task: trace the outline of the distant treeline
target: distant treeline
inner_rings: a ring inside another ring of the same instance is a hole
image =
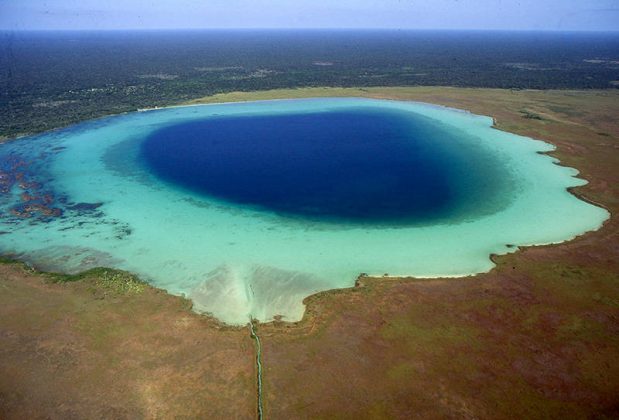
[[[0,32],[0,136],[10,137],[25,133],[38,132],[94,117],[146,107],[169,105],[215,93],[315,86],[351,87],[432,85],[524,89],[603,89],[619,87],[619,35],[610,33],[547,33],[384,31],[238,31],[112,32]]]

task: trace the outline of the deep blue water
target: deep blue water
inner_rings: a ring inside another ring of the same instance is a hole
[[[476,177],[475,171],[467,171],[465,167],[474,157],[456,151],[456,143],[451,142],[453,135],[422,118],[413,118],[410,113],[369,109],[353,109],[335,112],[264,116],[220,117],[170,126],[154,132],[142,143],[141,154],[148,167],[157,175],[170,182],[208,196],[234,203],[252,206],[282,214],[321,219],[347,220],[361,222],[415,221],[434,219],[453,214],[466,201],[474,198],[471,191],[483,192],[483,186]]]

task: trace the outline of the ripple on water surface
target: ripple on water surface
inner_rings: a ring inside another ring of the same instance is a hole
[[[0,145],[0,205],[2,209],[0,251],[13,254],[43,268],[72,272],[103,265],[134,271],[147,280],[174,293],[189,295],[198,311],[210,312],[227,323],[244,324],[250,316],[266,322],[278,314],[291,321],[302,318],[304,297],[321,290],[351,286],[359,273],[429,276],[458,276],[486,271],[492,267],[489,254],[510,252],[506,244],[526,245],[559,242],[600,226],[609,213],[575,198],[565,188],[583,184],[575,170],[554,164],[556,160],[539,152],[553,150],[549,144],[492,129],[492,118],[420,103],[375,100],[329,98],[194,106],[135,113],[85,123],[66,129]]]

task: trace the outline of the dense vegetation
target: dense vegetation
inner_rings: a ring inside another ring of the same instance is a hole
[[[141,108],[173,104],[216,93],[310,86],[398,86],[431,85],[504,88],[565,89],[616,88],[619,83],[619,35],[595,33],[418,32],[410,31],[211,31],[149,32],[0,32],[0,137],[8,137],[46,130],[89,118]]]

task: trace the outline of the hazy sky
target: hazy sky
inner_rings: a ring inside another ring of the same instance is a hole
[[[0,0],[0,29],[121,29],[136,28],[143,29],[166,28],[400,28],[423,29],[523,29],[546,30],[619,30],[619,0]]]

